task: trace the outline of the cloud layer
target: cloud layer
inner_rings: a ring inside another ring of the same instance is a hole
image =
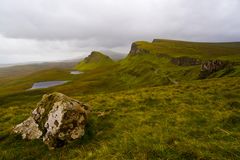
[[[199,41],[240,41],[240,20],[238,15],[240,15],[240,0],[203,0],[199,1],[195,0],[191,1],[187,0],[123,0],[119,1],[113,0],[41,0],[2,0],[0,7],[0,64],[5,58],[9,62],[21,61],[21,57],[26,57],[22,60],[29,61],[36,60],[56,60],[86,55],[90,50],[105,49],[110,49],[128,53],[131,41],[142,40],[150,40],[154,38],[166,38]]]

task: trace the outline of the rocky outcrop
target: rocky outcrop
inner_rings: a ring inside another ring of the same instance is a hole
[[[161,39],[153,39],[152,43],[156,43],[170,41],[175,41],[173,40]]]
[[[147,50],[139,47],[140,46],[136,43],[132,43],[130,53],[129,51],[129,56],[140,55],[144,54],[148,54],[151,53]]]
[[[87,118],[90,111],[88,106],[76,100],[66,96],[60,93],[54,93],[48,94],[43,96],[42,100],[37,104],[37,108],[33,110],[32,115],[26,120],[17,126],[12,130],[16,133],[21,134],[23,139],[37,139],[42,138],[43,142],[50,148],[48,149],[53,149],[57,147],[60,147],[65,144],[75,139],[80,138],[84,135],[85,131],[85,126],[87,122]]]
[[[227,68],[231,69],[232,68],[232,64],[231,63],[227,61],[215,60],[208,60],[210,61],[203,62],[201,65],[201,70],[199,76],[201,78],[205,78],[209,76],[211,74],[220,70],[225,69],[223,68]]]
[[[201,64],[201,60],[196,58],[184,57],[178,57],[176,58],[172,58],[171,61],[173,64],[180,66],[188,66],[199,65]]]
[[[153,39],[152,43],[162,42],[161,41],[163,40],[161,39]]]

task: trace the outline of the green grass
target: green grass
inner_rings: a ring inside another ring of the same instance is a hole
[[[135,42],[139,49],[140,48],[144,50],[146,50],[154,54],[161,54],[168,55],[174,57],[185,56],[198,58],[203,59],[212,59],[212,58],[216,59],[236,61],[240,62],[240,43],[238,42],[226,43],[210,43],[190,42],[181,41],[165,40],[161,40],[158,42],[151,42],[153,43],[143,41]]]
[[[93,108],[92,114],[87,128],[87,132],[82,140],[78,140],[62,148],[50,152],[47,148],[40,140],[32,141],[23,140],[18,136],[10,134],[11,128],[18,123],[27,118],[30,112],[35,106],[40,97],[27,99],[20,98],[21,104],[16,105],[12,104],[10,100],[1,106],[1,144],[0,142],[1,159],[13,159],[17,158],[34,159],[202,159],[240,159],[240,147],[239,143],[240,133],[240,128],[239,124],[240,120],[240,78],[235,78],[227,78],[203,80],[198,80],[191,83],[184,83],[177,85],[173,85],[158,87],[151,87],[111,93],[89,94],[82,96],[73,96],[81,101],[89,103]],[[99,117],[98,115],[104,111],[105,116]],[[29,97],[35,97],[33,93]],[[19,97],[24,96],[22,93]]]

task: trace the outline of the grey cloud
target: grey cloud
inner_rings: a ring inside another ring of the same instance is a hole
[[[204,0],[200,1],[174,0],[170,1],[164,0],[123,0],[119,1],[111,0],[70,0],[66,1],[60,0],[23,0],[19,1],[15,0],[2,0],[0,8],[0,32],[7,37],[46,40],[85,39],[95,39],[99,41],[118,38],[122,41],[130,39],[142,38],[146,38],[167,33],[173,33],[177,36],[182,34],[178,32],[187,32],[186,35],[193,34],[201,35],[206,33],[206,38],[216,35],[223,32],[227,34],[233,30],[239,34],[239,29],[240,21],[237,15],[240,15],[240,1],[236,0]],[[209,32],[214,34],[209,36]]]
[[[59,55],[55,52],[62,52],[61,56],[68,55],[73,56],[72,52],[84,53],[97,49],[119,49],[126,53],[132,41],[141,40],[151,40],[154,38],[167,38],[200,41],[240,41],[240,20],[238,16],[240,13],[240,0],[234,0],[172,0],[122,0],[120,1],[112,0],[22,0],[1,0],[0,11],[0,35],[3,35],[0,41],[8,41],[13,40],[18,41],[19,47],[12,43],[9,48],[18,48],[23,51],[18,54],[41,55],[42,58],[45,53],[54,52],[50,54]],[[16,50],[10,49],[5,49],[4,51],[13,53]],[[0,54],[3,54],[3,49],[0,45]]]

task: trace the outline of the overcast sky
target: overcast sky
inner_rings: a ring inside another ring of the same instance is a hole
[[[51,61],[71,58],[85,56],[93,50],[111,50],[124,53],[128,52],[130,48],[131,42],[139,40],[146,40],[150,41],[155,38],[179,39],[183,40],[202,41],[240,41],[240,0],[0,0],[0,63],[9,63],[33,61]]]

